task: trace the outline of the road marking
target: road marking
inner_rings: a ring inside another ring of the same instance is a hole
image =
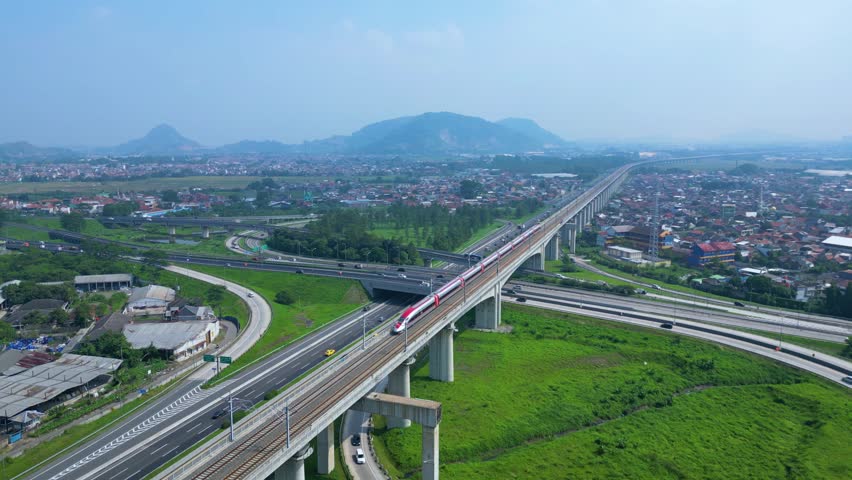
[[[162,446],[158,448],[151,452],[152,455],[157,452],[168,446],[168,444],[167,443]]]
[[[171,453],[180,448],[180,445],[179,445],[175,447],[162,455],[160,456],[165,457],[166,457]]]
[[[118,478],[123,472],[127,471],[129,467],[120,471],[115,475],[109,478],[111,479]]]
[[[204,425],[199,423],[191,428],[187,429],[187,433],[192,431]]]

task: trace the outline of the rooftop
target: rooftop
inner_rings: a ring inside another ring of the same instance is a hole
[[[123,333],[134,348],[145,348],[151,346],[161,350],[173,350],[190,341],[194,340],[207,329],[208,322],[186,321],[165,323],[141,323],[124,325]]]
[[[848,237],[838,236],[831,236],[821,242],[822,244],[832,246],[837,246],[849,248],[852,248],[852,238]]]
[[[133,278],[131,274],[123,273],[116,274],[88,275],[81,275],[75,276],[74,281],[75,284],[97,283],[105,283],[132,282]]]
[[[175,296],[175,291],[172,289],[167,287],[156,285],[148,285],[150,286],[134,288],[129,299],[129,303],[135,302],[143,299],[150,298],[161,300],[167,302],[174,300]]]

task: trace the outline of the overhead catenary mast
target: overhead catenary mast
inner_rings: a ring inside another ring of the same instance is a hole
[[[660,194],[659,190],[655,194],[655,198],[653,214],[649,231],[649,253],[652,260],[657,260],[659,253],[659,226],[660,222],[659,211],[659,198]]]

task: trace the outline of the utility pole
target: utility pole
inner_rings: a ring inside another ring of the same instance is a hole
[[[229,418],[230,434],[229,439],[230,437],[230,442],[234,442],[234,433],[233,404],[233,400],[232,393],[233,392],[229,391],[229,398],[228,402],[229,406]],[[217,358],[217,368],[218,366],[218,356]],[[218,375],[218,370],[217,373]]]
[[[285,404],[285,417],[286,439],[286,447],[289,448],[290,446],[290,424],[289,401],[289,397]]]
[[[366,350],[366,313],[362,315],[362,350]]]
[[[408,321],[407,319],[404,328],[405,343],[404,346],[404,352],[407,352],[408,336],[408,332],[409,324],[408,326]]]

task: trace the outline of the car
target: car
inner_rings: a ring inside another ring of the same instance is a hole
[[[399,274],[398,275],[399,278],[403,278],[404,279],[408,277],[405,274],[401,273]]]
[[[526,302],[526,298],[524,297],[517,297],[516,300],[518,302],[524,303]]]
[[[844,383],[852,385],[852,376],[847,376],[843,378],[840,380]]]
[[[351,445],[357,447],[361,445],[361,435],[358,433],[356,433],[352,435],[351,440]]]
[[[671,329],[673,328],[673,324],[669,323],[663,323],[659,325],[661,329],[662,328],[667,329]]]
[[[513,289],[517,291],[521,291],[522,290],[522,286],[520,285],[515,285],[514,284]]]
[[[335,354],[337,350],[333,349],[327,349],[324,354],[327,357],[329,357]]]
[[[438,279],[443,279],[444,277],[444,275],[440,274],[439,274],[435,277]]]
[[[554,275],[556,276],[556,277],[560,279],[565,279],[567,278],[563,275],[558,273]]]
[[[399,267],[401,268],[397,268],[397,271],[400,272],[404,272],[406,271],[405,268]]]
[[[364,311],[365,312],[370,310],[370,306],[369,305],[362,307],[362,311]]]
[[[345,265],[344,263],[338,263],[337,265],[342,268],[346,266]]]
[[[355,456],[355,460],[356,464],[365,464],[366,462],[365,456],[363,451],[361,448],[357,448],[356,451]]]
[[[248,292],[247,295],[249,298],[253,298],[254,297],[254,293],[252,292]]]
[[[231,264],[230,263],[226,263],[227,268],[228,267],[231,267]]]
[[[662,288],[657,284],[652,284],[651,287],[657,290],[662,290]]]
[[[228,414],[230,410],[226,407],[216,411],[211,417],[211,419],[217,419]]]
[[[745,304],[741,303],[743,302],[735,301],[734,304],[735,306],[740,307],[745,307]]]
[[[298,274],[304,274],[304,270],[300,269],[297,269],[296,272]]]
[[[363,265],[361,264],[357,264],[353,267],[356,269],[362,269],[363,267]]]

